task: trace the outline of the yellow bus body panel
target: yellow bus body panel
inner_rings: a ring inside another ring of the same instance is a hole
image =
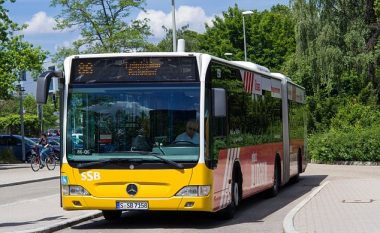
[[[65,177],[68,185],[79,185],[86,189],[90,194],[89,196],[72,196],[62,195],[63,208],[67,210],[85,210],[89,209],[112,210],[116,209],[116,201],[148,201],[149,210],[172,210],[195,211],[212,211],[212,171],[207,168],[204,164],[198,164],[194,168],[186,169],[146,169],[142,170],[136,169],[79,169],[70,167],[68,164],[62,164],[61,171],[61,177]],[[210,185],[211,189],[208,196],[202,197],[189,197],[175,196],[178,191],[189,185]],[[130,196],[126,190],[128,184],[136,184],[138,191],[135,196]],[[186,203],[190,203],[193,202],[192,207],[185,207]]]

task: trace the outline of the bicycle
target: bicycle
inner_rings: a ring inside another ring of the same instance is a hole
[[[41,158],[39,148],[38,150],[37,145],[33,150],[30,161],[31,163],[31,167],[34,172],[38,171],[38,170],[43,168],[43,166],[41,162]],[[48,170],[54,170],[56,166],[56,160],[54,152],[51,149],[49,153],[46,157],[45,160],[45,164]]]

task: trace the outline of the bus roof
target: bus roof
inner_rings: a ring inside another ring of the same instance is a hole
[[[294,82],[288,77],[283,74],[279,73],[271,73],[272,76],[277,77],[281,79],[283,79],[287,81],[287,82],[292,84],[304,90],[305,88],[299,85]]]
[[[199,58],[203,55],[209,56],[213,60],[215,60],[239,68],[248,70],[253,71],[268,77],[284,80],[298,86],[301,88],[304,88],[295,83],[288,77],[280,73],[271,73],[268,68],[258,64],[252,62],[242,61],[231,61],[204,53],[192,52],[132,52],[130,53],[111,53],[89,54],[83,54],[73,55],[66,58],[70,60],[74,58],[92,58],[115,57],[147,57],[145,56],[154,57],[182,57],[193,56]]]
[[[200,53],[180,52],[134,52],[130,53],[110,53],[90,54],[81,54],[69,56],[68,59],[77,58],[93,58],[112,57],[143,57],[147,56],[154,57],[161,57],[159,56],[168,57],[188,56],[195,56],[200,55]]]

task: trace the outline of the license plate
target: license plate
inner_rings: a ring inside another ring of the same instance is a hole
[[[147,210],[149,208],[148,203],[149,202],[143,201],[142,202],[136,201],[117,201],[116,204],[116,209],[125,210]]]

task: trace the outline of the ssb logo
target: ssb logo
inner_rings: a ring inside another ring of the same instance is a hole
[[[100,172],[86,171],[88,172],[85,172],[81,173],[81,180],[84,181],[92,181],[99,180],[101,179]]]

